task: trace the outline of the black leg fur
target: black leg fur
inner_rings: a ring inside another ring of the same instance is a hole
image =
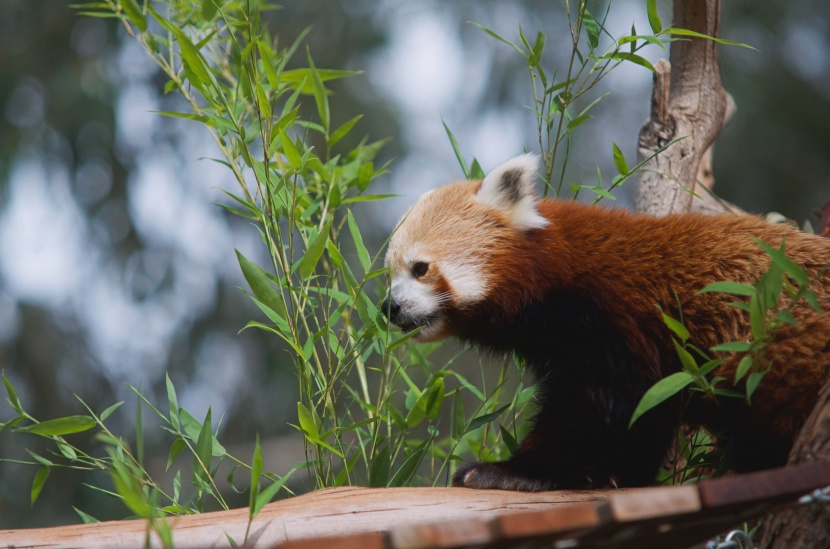
[[[537,379],[537,398],[540,403],[533,427],[511,459],[496,463],[477,463],[461,468],[453,478],[453,485],[474,488],[495,488],[529,491],[617,486],[641,486],[653,483],[670,442],[678,416],[676,403],[669,402],[644,416],[629,430],[628,423],[639,398],[660,377],[659,364],[637,364],[625,341],[591,299],[557,295],[529,308],[506,326],[493,326],[485,311],[466,339],[483,348],[498,351],[514,351],[525,359]]]

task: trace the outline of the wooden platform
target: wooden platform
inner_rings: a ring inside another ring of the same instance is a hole
[[[815,463],[725,478],[694,485],[627,490],[528,493],[450,488],[400,488],[390,489],[344,488],[327,489],[267,505],[251,524],[247,547],[294,549],[401,549],[481,547],[542,547],[681,548],[700,543],[745,521],[791,503],[812,490],[830,485],[830,463]],[[144,521],[121,521],[41,529],[0,531],[0,547],[13,548],[39,547],[131,548],[144,546],[148,528]],[[232,547],[228,538],[243,547],[247,520],[247,508],[229,511],[170,518],[176,548]],[[152,536],[152,547],[160,547],[159,540]]]

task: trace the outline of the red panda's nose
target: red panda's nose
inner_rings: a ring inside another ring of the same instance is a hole
[[[397,320],[400,313],[400,306],[397,301],[388,297],[383,301],[381,307],[382,311],[387,317],[391,322],[396,323]]]

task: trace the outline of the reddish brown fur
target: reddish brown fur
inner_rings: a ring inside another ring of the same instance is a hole
[[[825,273],[812,285],[824,310],[830,311],[830,241],[750,216],[673,215],[661,218],[583,205],[573,202],[546,200],[539,202],[540,213],[553,222],[544,229],[511,235],[490,259],[490,271],[497,277],[493,285],[501,289],[490,296],[508,315],[530,301],[540,298],[551,289],[591,293],[602,299],[611,320],[632,338],[630,344],[645,350],[650,342],[659,341],[665,358],[675,352],[657,309],[658,304],[666,312],[677,314],[675,292],[694,343],[704,349],[726,341],[747,340],[751,337],[747,316],[729,303],[736,299],[726,294],[696,294],[707,284],[723,280],[754,283],[770,262],[754,239],[759,238],[776,247],[785,240],[787,254],[816,278],[823,268]],[[753,399],[753,409],[776,432],[795,436],[794,428],[804,422],[830,369],[830,313],[817,313],[802,303],[794,311],[802,326],[783,328],[769,352],[775,364]],[[729,362],[719,374],[731,379],[737,363]]]

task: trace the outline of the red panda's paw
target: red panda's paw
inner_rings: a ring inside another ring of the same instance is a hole
[[[453,477],[452,486],[479,489],[497,489],[533,492],[551,490],[553,484],[550,480],[530,478],[511,472],[507,461],[498,463],[475,463],[460,468]]]

